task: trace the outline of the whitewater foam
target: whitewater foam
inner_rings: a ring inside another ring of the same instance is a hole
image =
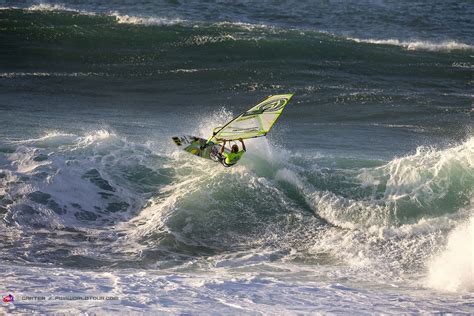
[[[224,34],[226,35],[211,36],[203,35],[199,35],[193,36],[185,40],[182,44],[183,45],[190,45],[188,46],[194,45],[199,46],[209,44],[219,43],[229,41],[236,41],[237,39],[236,37],[228,34]]]
[[[474,182],[474,138],[472,137],[460,145],[442,150],[425,147],[418,147],[415,154],[394,159],[385,165],[374,169],[364,169],[358,177],[364,187],[372,187],[376,198],[383,192],[382,200],[386,203],[392,205],[400,218],[405,217],[409,218],[413,216],[430,216],[442,213],[450,213],[465,205],[469,202]]]
[[[171,182],[163,182],[151,195],[137,195],[128,183],[120,183],[122,176],[118,170],[133,170],[136,166],[133,161],[137,158],[140,166],[146,166],[150,152],[137,150],[137,145],[131,144],[110,131],[103,129],[77,136],[54,131],[19,145],[32,150],[28,153],[18,148],[16,153],[10,154],[11,160],[31,162],[39,155],[37,143],[50,140],[58,146],[47,159],[50,169],[35,168],[51,176],[51,182],[29,180],[30,187],[18,185],[17,192],[27,196],[32,193],[40,200],[39,191],[52,196],[58,205],[80,204],[85,211],[97,206],[106,209],[108,204],[98,197],[96,184],[107,187],[104,182],[90,182],[103,179],[116,191],[116,195],[131,205],[123,221],[114,223],[114,230],[124,237],[111,237],[106,246],[109,251],[125,253],[127,262],[133,258],[150,267],[164,269],[180,258],[185,262],[179,265],[180,273],[201,268],[219,277],[206,281],[190,274],[180,281],[168,271],[169,279],[161,279],[170,290],[185,289],[190,293],[242,284],[262,290],[261,294],[275,291],[285,297],[278,280],[284,270],[294,282],[299,274],[289,269],[293,263],[301,258],[323,262],[313,273],[322,273],[326,267],[331,275],[314,276],[320,283],[317,291],[340,293],[358,293],[360,289],[343,281],[349,278],[362,278],[400,287],[423,265],[445,233],[457,225],[464,214],[448,214],[434,218],[423,218],[414,223],[396,224],[385,220],[384,194],[365,201],[344,197],[328,190],[315,189],[306,176],[320,167],[301,168],[290,159],[279,160],[279,153],[267,142],[259,143],[253,154],[274,170],[263,176],[249,162],[232,169],[217,168],[209,162],[178,151],[168,154],[157,162],[166,170],[175,170]],[[378,170],[390,170],[392,176],[404,168],[389,168],[390,165],[412,166],[407,162],[415,160],[429,170],[444,159],[452,162],[454,156],[465,164],[464,159],[469,156],[471,139],[460,145],[445,149],[419,150],[413,155],[394,159],[382,167],[363,170],[363,185],[370,186],[376,181],[388,181],[382,177],[377,179]],[[49,205],[33,205],[44,215],[49,227],[72,227],[83,229],[89,225],[73,217],[48,211]],[[324,225],[311,214],[305,214],[285,192],[282,181],[294,186],[314,211],[332,225]],[[70,251],[70,255],[88,258],[107,258],[111,254],[83,247]],[[212,129],[207,115],[196,125],[188,133],[208,135]],[[223,107],[211,119],[212,126],[222,124],[234,115]],[[277,272],[278,278],[261,280],[257,274],[249,271],[259,271],[269,264]],[[7,178],[15,182],[21,177],[31,176],[34,170],[22,172],[9,170]],[[126,277],[148,284],[144,277],[147,272],[131,273]],[[467,277],[465,268],[458,279],[456,290],[469,288],[462,281]],[[457,260],[462,261],[465,248],[456,246]],[[88,238],[97,238],[106,232],[89,232]],[[245,273],[231,276],[226,274],[230,268]],[[84,173],[96,168],[93,177],[83,178]],[[231,204],[225,204],[231,192],[236,192]],[[307,285],[300,287],[292,283],[296,291],[305,291]],[[69,138],[69,145],[64,146],[65,140],[55,142],[60,137]],[[128,294],[129,288],[120,283],[121,291]],[[226,306],[235,306],[237,302],[224,300]],[[22,225],[25,219],[18,216],[13,219]],[[225,251],[230,245],[243,251]],[[445,273],[450,264],[443,261],[442,268]],[[124,275],[114,272],[118,279],[124,280]],[[119,219],[108,213],[108,219]],[[466,228],[460,228],[465,239]],[[463,238],[455,238],[455,245]],[[434,274],[439,275],[439,269],[434,269]],[[64,278],[58,277],[58,286]],[[283,156],[293,156],[288,151]],[[237,202],[242,196],[246,201]],[[323,264],[329,262],[330,268]]]
[[[117,136],[115,133],[105,129],[101,129],[87,134],[85,136],[79,137],[78,141],[77,143],[78,147],[85,147],[89,146],[94,143],[108,139],[113,137],[116,138]]]
[[[120,24],[124,24],[143,25],[148,26],[155,25],[159,26],[164,25],[174,25],[181,24],[189,22],[180,18],[153,17],[139,16],[135,16],[131,15],[121,14],[115,11],[110,13],[111,16],[115,17],[116,21]]]
[[[454,292],[474,292],[474,215],[471,218],[461,223],[449,234],[447,243],[445,249],[433,257],[428,263],[428,276],[426,282],[427,286],[440,290]]]
[[[220,27],[236,27],[246,31],[263,30],[271,30],[276,31],[276,27],[275,27],[271,25],[260,23],[259,24],[253,23],[238,22],[232,21],[224,21],[220,22],[217,22],[212,25],[214,25]]]
[[[25,9],[28,11],[35,12],[33,11],[48,12],[61,11],[68,12],[72,12],[79,13],[85,15],[93,16],[97,14],[94,12],[84,10],[80,10],[69,7],[63,4],[53,4],[41,2],[40,3],[31,5]]]
[[[104,73],[88,72],[73,72],[69,73],[61,72],[3,72],[5,73],[0,73],[0,78],[12,78],[35,77],[80,77],[101,76],[106,76],[106,74]]]
[[[117,11],[111,11],[104,14],[114,18],[120,24],[124,24],[143,25],[147,26],[156,25],[173,25],[187,23],[187,21],[183,19],[179,18],[157,17],[149,16],[138,16],[123,14]],[[24,9],[31,12],[39,11],[40,12],[71,12],[90,16],[94,16],[100,14],[95,12],[73,8],[69,6],[62,4],[39,3],[37,4],[32,4]],[[13,9],[18,9],[18,7],[11,6],[13,7],[6,7],[0,8],[4,10]]]
[[[38,138],[15,142],[18,146],[14,152],[6,155],[8,163],[1,166],[3,177],[0,181],[4,186],[3,197],[16,202],[6,206],[8,222],[16,221],[21,225],[40,224],[44,227],[76,227],[79,220],[84,225],[98,221],[108,223],[128,217],[145,202],[135,193],[133,188],[124,184],[120,170],[116,165],[132,164],[136,156],[143,156],[144,149],[137,148],[118,137],[113,133],[106,130],[98,130],[82,136],[52,131]],[[37,216],[30,217],[33,211]]]
[[[31,11],[66,11],[79,12],[75,10],[70,8],[69,8],[62,4],[60,4],[38,3],[40,4],[34,4],[28,7],[26,10]]]
[[[66,133],[56,130],[49,131],[45,131],[43,135],[39,137],[22,140],[8,141],[12,144],[17,144],[28,145],[28,144],[43,148],[46,147],[57,147],[63,144],[68,144],[72,142],[76,135],[70,133]]]
[[[314,314],[323,313],[352,314],[355,310],[362,314],[385,313],[398,314],[406,312],[419,314],[442,313],[449,313],[454,310],[460,313],[469,313],[471,309],[467,299],[461,303],[455,298],[424,291],[422,297],[411,288],[402,284],[394,284],[372,283],[361,278],[351,282],[347,276],[352,272],[342,267],[338,273],[323,266],[316,269],[303,268],[290,263],[281,264],[269,263],[242,271],[228,267],[196,272],[165,269],[159,272],[133,269],[115,269],[109,272],[82,270],[52,267],[17,266],[9,267],[9,272],[4,275],[3,279],[6,285],[15,284],[11,289],[16,296],[15,304],[3,305],[3,311],[10,313],[64,313],[85,314],[89,313],[106,314],[128,313],[132,314],[149,313],[180,314],[207,313],[211,310],[220,314]],[[54,298],[76,296],[83,297],[85,293],[98,296],[117,297],[120,301],[70,300],[66,303]],[[38,292],[47,298],[33,304],[22,297],[38,295]]]
[[[363,39],[357,38],[349,37],[346,39],[359,43],[365,43],[381,45],[388,45],[399,46],[404,48],[408,50],[416,50],[439,51],[446,51],[461,50],[474,51],[474,46],[468,44],[462,43],[455,41],[442,41],[438,42],[415,40],[410,40],[388,39]]]

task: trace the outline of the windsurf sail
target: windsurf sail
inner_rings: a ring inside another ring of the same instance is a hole
[[[214,129],[213,135],[208,141],[217,142],[221,140],[230,140],[245,139],[265,136],[270,130],[282,112],[284,108],[293,95],[294,94],[283,94],[270,96],[250,109],[236,117],[222,127]]]

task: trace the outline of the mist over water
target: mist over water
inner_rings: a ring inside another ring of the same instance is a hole
[[[309,3],[299,1],[214,3],[170,1],[159,3],[37,1],[5,2],[0,2],[0,249],[5,291],[19,295],[79,293],[119,296],[121,302],[72,302],[67,306],[60,301],[33,305],[19,300],[13,305],[2,305],[3,311],[32,312],[106,313],[159,311],[172,313],[208,312],[211,308],[219,313],[308,313],[319,311],[345,314],[354,309],[363,313],[473,312],[473,227],[474,149],[472,105],[473,6],[467,1],[391,3],[383,1]],[[169,137],[186,134],[207,137],[211,131],[271,93],[296,94],[267,138],[246,141],[248,151],[236,167],[224,168],[177,150]]]

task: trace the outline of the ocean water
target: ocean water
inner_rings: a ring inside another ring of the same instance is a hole
[[[119,313],[307,314],[316,313],[474,313],[474,129],[473,118],[474,4],[470,1],[332,1],[99,1],[95,0],[43,1],[0,1],[0,249],[1,297],[12,294],[16,301],[0,304],[0,313],[114,314]],[[246,141],[248,151],[236,167],[226,168],[177,150],[170,136],[188,134],[202,137],[269,94],[295,93],[268,137]]]

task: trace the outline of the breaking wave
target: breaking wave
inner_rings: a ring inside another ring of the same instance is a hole
[[[74,265],[76,261],[94,266],[115,265],[127,267],[136,265],[158,267],[180,264],[194,259],[212,265],[231,252],[264,252],[271,256],[293,260],[304,257],[323,262],[346,262],[358,269],[374,268],[375,273],[385,273],[394,278],[430,267],[430,285],[446,284],[436,276],[446,267],[453,251],[464,258],[457,241],[470,230],[458,227],[449,238],[447,252],[431,263],[432,257],[441,250],[447,234],[469,216],[474,186],[473,139],[446,149],[420,147],[415,154],[394,159],[378,167],[354,169],[353,165],[329,171],[320,165],[324,160],[275,151],[264,139],[249,145],[249,152],[240,165],[230,169],[218,168],[211,162],[174,151],[165,153],[155,152],[153,148],[128,141],[107,130],[99,130],[82,135],[77,135],[55,131],[38,138],[4,144],[0,161],[0,210],[5,243],[0,251],[12,261],[19,260],[47,262],[55,261],[61,264]],[[25,242],[13,254],[8,245],[33,235],[37,236],[35,244]],[[233,115],[224,109],[211,118],[217,124]],[[459,281],[448,289],[467,290]],[[209,124],[203,124],[200,130],[194,132],[206,134]],[[64,239],[77,240],[75,246],[64,244]],[[78,242],[84,244],[82,253],[75,250]]]
[[[388,45],[399,46],[404,48],[408,50],[415,50],[438,51],[448,51],[459,50],[474,51],[474,47],[471,45],[455,41],[442,41],[438,42],[426,41],[419,41],[415,40],[411,41],[407,41],[396,39],[365,39],[353,38],[349,37],[348,39],[358,43],[364,43],[380,45]]]
[[[180,17],[156,16],[125,14],[115,11],[91,12],[81,9],[77,9],[61,4],[53,4],[42,3],[31,5],[25,8],[13,7],[3,7],[2,11],[13,12],[35,12],[44,14],[55,13],[51,18],[60,17],[58,21],[63,25],[69,15],[82,15],[89,18],[91,26],[97,26],[95,19],[102,23],[106,22],[110,23],[125,24],[140,26],[176,26],[193,29],[197,28],[204,32],[217,30],[224,33],[217,36],[201,34],[187,40],[199,45],[207,43],[216,43],[228,40],[250,40],[254,41],[265,40],[273,40],[272,36],[277,34],[289,39],[304,35],[313,38],[333,41],[346,40],[350,42],[380,45],[386,45],[402,47],[408,50],[420,50],[436,52],[467,51],[473,52],[474,48],[472,45],[452,40],[431,41],[427,40],[377,39],[349,37],[342,37],[334,33],[320,30],[308,29],[284,28],[262,23],[256,24],[237,21],[223,21],[215,22],[188,20]],[[77,19],[71,18],[71,24],[77,26]],[[65,36],[62,29],[57,35]]]

